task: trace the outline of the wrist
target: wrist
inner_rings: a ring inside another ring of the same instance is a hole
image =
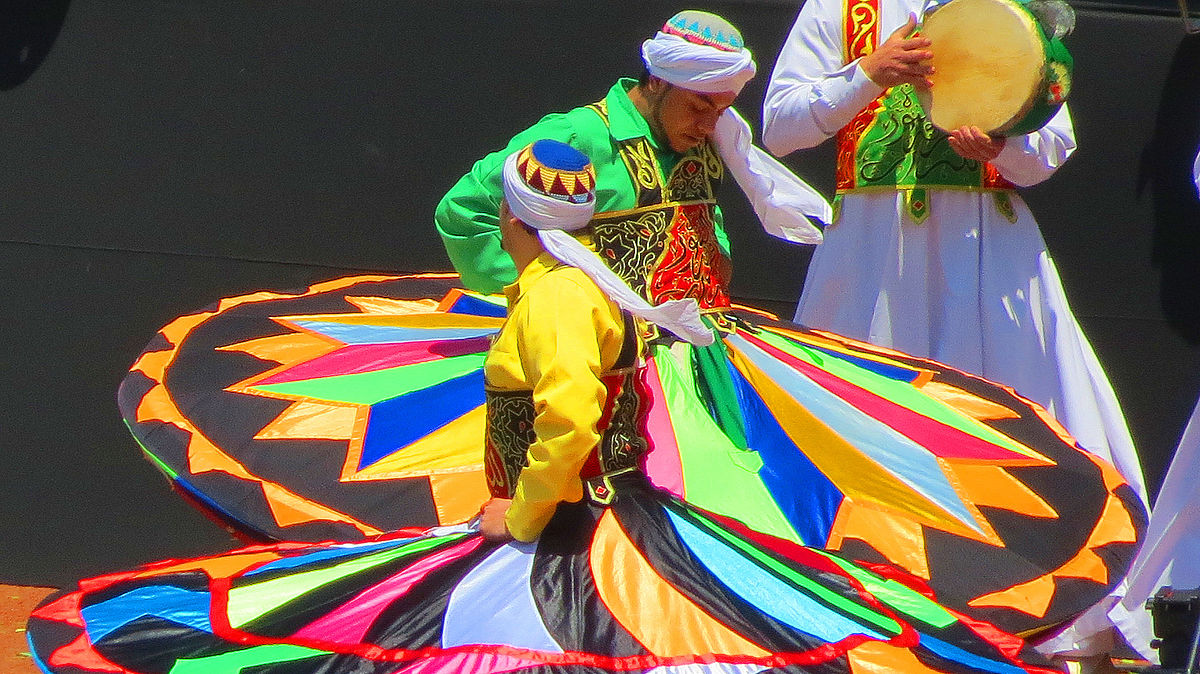
[[[857,67],[860,72],[864,76],[873,84],[880,87],[884,87],[880,80],[882,74],[877,67],[872,55],[867,55],[857,60]]]
[[[857,112],[868,105],[888,88],[873,78],[867,69],[862,66],[861,59],[853,63],[847,74],[844,87],[839,96],[840,107],[851,107]]]

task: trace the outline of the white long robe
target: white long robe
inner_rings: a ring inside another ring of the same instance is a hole
[[[1111,461],[1146,500],[1142,471],[1125,421],[1110,384],[1091,347],[1071,313],[1060,280],[1031,212],[1017,194],[1012,199],[1018,221],[1014,224],[996,210],[991,194],[965,190],[929,190],[929,218],[918,225],[907,216],[902,192],[873,190],[845,194],[837,223],[829,227],[811,262],[796,316],[798,322],[940,361],[1009,386],[1050,410],[1086,448]],[[785,43],[769,83],[764,109],[764,145],[778,156],[825,142],[882,92],[855,63],[843,64],[842,0],[806,0]],[[1017,185],[1033,185],[1051,176],[1076,148],[1068,109],[1064,105],[1042,130],[1010,139],[993,163],[1005,178]],[[910,14],[924,15],[923,0],[881,0],[879,41],[903,25]]]
[[[1128,643],[1148,659],[1157,660],[1157,653],[1149,647],[1153,634],[1151,617],[1144,604],[1163,586],[1170,585],[1177,589],[1192,589],[1200,587],[1200,490],[1196,490],[1196,476],[1200,474],[1200,403],[1198,403],[1186,427],[1158,494],[1143,544],[1134,560],[1126,581],[1126,593],[1107,614]]]

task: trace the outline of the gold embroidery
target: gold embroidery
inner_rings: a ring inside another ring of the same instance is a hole
[[[873,52],[875,48],[879,13],[877,0],[847,0],[846,14],[844,54],[845,62],[849,62]]]
[[[585,107],[591,109],[599,115],[607,126],[609,122],[609,116],[606,99],[602,99]]]
[[[715,146],[710,142],[706,141],[699,146],[694,150],[701,158],[704,163],[708,177],[712,180],[719,181],[723,179],[725,167],[716,150]]]
[[[687,152],[672,169],[666,183],[667,187],[664,196],[665,201],[712,201],[715,197],[715,192],[724,174],[725,167],[712,143],[706,141]]]
[[[639,138],[634,141],[622,143],[620,147],[620,153],[635,184],[639,191],[644,190],[649,191],[658,189],[660,183],[659,172],[653,149],[646,138]]]
[[[1017,221],[1017,214],[1009,193],[1005,191],[994,191],[992,193],[994,202],[998,212],[1006,218],[1011,223],[1015,224]]]
[[[679,161],[671,172],[667,182],[666,201],[688,201],[692,200],[709,201],[714,199],[712,182],[709,177],[709,172],[704,163],[704,156],[687,155]]]
[[[649,297],[647,285],[666,248],[672,212],[670,208],[659,207],[652,209],[640,209],[626,217],[612,217],[608,214],[592,222],[594,251],[603,259],[613,272],[642,297]]]

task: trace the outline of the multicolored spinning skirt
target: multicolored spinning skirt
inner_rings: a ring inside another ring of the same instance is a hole
[[[655,343],[646,372],[652,394],[646,471],[651,480],[696,506],[786,541],[833,550],[851,559],[893,564],[928,582],[943,604],[1019,633],[1041,629],[1073,616],[1105,595],[1127,568],[1146,518],[1138,499],[1113,468],[1085,451],[1043,410],[1010,390],[946,366],[788,323],[746,308],[717,318],[725,338],[711,347]],[[453,276],[343,278],[296,293],[259,293],[222,300],[209,310],[181,317],[163,329],[136,362],[120,389],[121,412],[143,449],[184,494],[227,526],[262,539],[352,541],[407,527],[451,525],[471,519],[488,496],[483,477],[483,357],[505,314],[500,300],[456,289]]]
[[[651,672],[655,674],[745,674],[775,672],[1049,674],[1022,641],[939,606],[902,575],[883,576],[829,553],[766,537],[694,508],[655,488],[634,472],[614,481],[616,499],[609,508],[586,502],[562,505],[537,543],[494,544],[464,526],[417,536],[396,534],[364,542],[260,546],[206,559],[168,562],[82,582],[78,590],[49,600],[31,618],[29,632],[36,661],[48,672],[100,672],[154,674],[301,674],[367,672],[394,674],[500,674],[508,672]]]

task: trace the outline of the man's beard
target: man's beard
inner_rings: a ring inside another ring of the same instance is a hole
[[[650,104],[650,117],[646,120],[653,135],[665,146],[670,147],[670,143],[665,131],[662,121],[661,111],[664,104],[665,98],[673,86],[668,83],[666,88],[659,93],[651,92],[647,92],[647,99]]]

